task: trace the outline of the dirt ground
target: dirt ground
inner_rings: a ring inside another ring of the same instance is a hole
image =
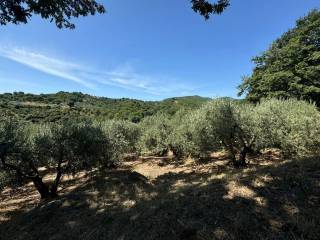
[[[31,239],[77,239],[146,240],[160,239],[169,240],[250,239],[320,239],[320,158],[313,158],[301,160],[283,160],[277,151],[268,151],[260,156],[251,156],[248,168],[234,169],[227,164],[229,160],[224,153],[213,153],[210,159],[201,162],[187,159],[183,162],[177,162],[169,158],[147,157],[125,162],[121,168],[102,172],[97,170],[87,173],[83,172],[73,176],[64,176],[57,200],[41,201],[31,183],[16,189],[7,188],[2,191],[0,197],[0,239],[26,240]],[[52,176],[47,175],[45,180],[49,182]]]

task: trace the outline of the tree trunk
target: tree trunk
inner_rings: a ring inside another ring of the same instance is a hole
[[[34,177],[31,178],[31,179],[34,184],[35,187],[39,193],[41,197],[41,199],[47,199],[51,197],[52,197],[52,196],[47,185],[45,184],[44,183],[40,177],[38,176]]]
[[[239,160],[237,160],[236,165],[236,167],[243,167],[247,165],[246,160],[247,153],[250,151],[250,148],[246,146],[244,146],[240,152],[239,156]]]
[[[237,161],[235,151],[232,145],[228,145],[229,151],[230,155],[231,154],[230,158],[231,157],[232,164],[235,165],[237,164]]]
[[[59,159],[58,164],[56,170],[57,172],[56,177],[50,189],[51,194],[54,198],[55,197],[57,196],[57,192],[59,183],[62,176],[62,168],[61,168],[63,160],[63,150],[64,149],[60,148],[59,153]]]
[[[58,186],[62,175],[62,172],[57,172],[56,178],[55,179],[50,189],[50,192],[52,197],[56,197],[57,195]]]

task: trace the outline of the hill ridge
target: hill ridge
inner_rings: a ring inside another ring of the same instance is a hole
[[[134,122],[138,122],[145,117],[153,115],[161,112],[167,114],[172,115],[182,109],[192,109],[199,108],[201,105],[210,100],[210,98],[198,96],[199,95],[166,98],[160,101],[149,101],[127,98],[111,98],[94,96],[79,92],[67,92],[61,91],[56,93],[42,94],[36,94],[20,92],[6,93],[0,94],[0,111],[10,115],[14,115],[25,120],[35,122],[56,122],[68,118],[84,118],[107,119],[128,120]]]

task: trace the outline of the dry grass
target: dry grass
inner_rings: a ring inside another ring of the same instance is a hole
[[[83,173],[73,177],[65,177],[60,192],[60,198],[50,202],[42,202],[30,184],[15,190],[5,189],[0,195],[0,239],[81,239],[140,240],[162,239],[166,240],[185,239],[207,240],[212,239],[320,239],[320,159],[307,159],[299,161],[283,161],[275,151],[269,151],[258,157],[251,157],[249,167],[244,169],[233,169],[227,165],[228,160],[224,153],[215,153],[209,161],[199,163],[189,159],[179,165],[170,158],[148,158],[128,162],[120,169],[104,172],[93,171],[87,174]]]

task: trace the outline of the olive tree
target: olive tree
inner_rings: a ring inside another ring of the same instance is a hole
[[[172,132],[173,128],[169,116],[165,114],[157,114],[146,118],[139,124],[141,128],[141,135],[137,144],[139,151],[143,154],[153,154],[161,156],[168,152],[169,148],[168,136]]]
[[[248,153],[270,147],[274,147],[278,148],[283,152],[285,156],[292,156],[299,157],[320,154],[320,113],[314,105],[306,102],[292,99],[284,100],[278,100],[274,99],[264,100],[259,104],[256,105],[223,99],[224,100],[215,100],[209,103],[200,110],[204,117],[197,125],[202,127],[200,138],[202,139],[199,143],[202,149],[214,150],[223,147],[229,151],[233,164],[237,167],[246,165],[246,157]]]
[[[246,165],[246,155],[252,150],[255,145],[257,134],[257,130],[258,128],[256,118],[255,108],[253,105],[240,103],[232,100],[224,99],[219,99],[211,101],[199,111],[202,113],[203,117],[199,123],[202,127],[200,136],[201,138],[200,144],[202,149],[206,149],[209,151],[216,150],[222,147],[229,151],[233,165],[237,167],[244,166]]]
[[[221,14],[230,4],[230,0],[218,0],[217,2],[213,3],[207,0],[191,0],[193,10],[203,16],[204,16],[205,19],[209,19],[210,15],[215,14]]]
[[[293,99],[283,100],[272,99],[268,100],[264,100],[259,104],[257,106],[257,113],[260,119],[260,133],[261,133],[259,141],[264,145],[270,147],[276,147],[282,150],[285,156],[291,156],[300,157],[319,154],[320,152],[320,114],[315,105],[304,101],[300,101]]]
[[[200,151],[197,143],[198,139],[197,116],[198,116],[196,111],[186,110],[180,110],[172,116],[164,114],[158,114],[144,119],[139,125],[141,129],[141,134],[137,146],[142,154],[152,154],[161,156],[171,150],[174,155],[178,159],[189,156],[198,156]]]
[[[201,115],[199,115],[199,111],[190,110],[188,111],[181,110],[176,113],[171,120],[172,131],[168,134],[168,143],[169,147],[178,159],[185,157],[191,156],[193,157],[197,157],[201,155],[201,144],[199,144],[201,132],[201,128],[199,124],[199,116],[201,119]]]
[[[9,173],[14,173],[19,177],[33,182],[35,187],[43,199],[57,196],[57,192],[60,181],[63,174],[74,173],[79,170],[94,166],[96,162],[106,157],[105,154],[105,149],[109,147],[104,134],[101,129],[87,122],[80,123],[66,122],[60,125],[47,125],[37,126],[24,124],[13,120],[1,121],[0,128],[0,158],[1,160],[0,169]],[[38,171],[39,167],[55,168],[55,174],[54,181],[50,186],[42,181],[42,174]]]
[[[108,156],[107,161],[104,165],[114,164],[120,161],[123,155],[127,153],[133,153],[137,151],[137,143],[140,136],[140,129],[139,125],[128,121],[118,120],[108,120],[103,122],[97,123],[96,124],[101,127],[104,133],[110,144],[110,147],[106,151]]]
[[[36,186],[38,186],[39,174],[36,164],[37,160],[31,158],[32,154],[30,140],[26,133],[26,128],[25,124],[19,124],[14,118],[9,118],[5,120],[1,118],[0,125],[0,170],[2,177],[2,182],[9,182],[9,178],[15,174],[18,177],[30,180],[34,182]]]
[[[2,0],[0,3],[0,24],[4,25],[8,23],[18,24],[23,23],[27,23],[33,15],[40,15],[43,19],[48,19],[52,22],[53,20],[58,28],[73,28],[76,26],[70,22],[71,18],[82,16],[93,15],[96,13],[104,13],[105,9],[102,4],[97,3],[97,1],[87,0],[78,1],[76,0],[53,0],[49,1],[45,0]]]
[[[9,185],[11,185],[9,186],[16,184],[14,183],[19,183],[18,179],[16,179],[16,177],[14,173],[15,172],[9,173],[3,170],[0,170],[0,191],[5,187]]]

